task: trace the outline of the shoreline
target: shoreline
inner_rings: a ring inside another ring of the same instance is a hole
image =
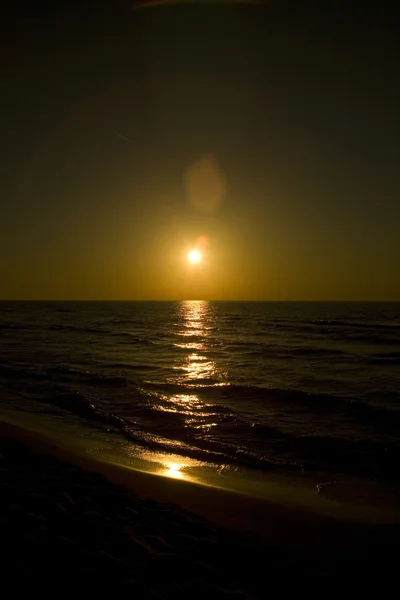
[[[77,585],[90,591],[133,591],[139,598],[200,598],[207,594],[217,598],[264,598],[266,584],[296,590],[322,585],[380,587],[394,576],[400,526],[377,525],[338,519],[256,498],[175,479],[165,478],[95,461],[60,447],[44,436],[0,421],[0,461],[2,473],[2,502],[6,509],[1,531],[7,553],[5,572],[15,586],[28,586],[31,591],[46,589],[39,597],[54,597],[54,585],[60,586],[59,578],[68,573],[65,595],[70,595]]]
[[[201,485],[190,481],[169,478],[147,473],[115,464],[107,463],[76,453],[64,448],[42,434],[0,421],[0,438],[14,439],[26,445],[34,454],[54,456],[61,460],[77,466],[89,473],[98,473],[103,475],[113,483],[126,488],[143,497],[149,497],[163,503],[173,503],[226,527],[241,531],[247,531],[262,536],[271,534],[271,518],[274,525],[283,520],[290,523],[290,510],[278,506],[263,499],[244,495],[234,491],[229,491],[214,487]],[[305,517],[327,522],[334,529],[337,520],[321,518],[310,513],[305,515],[301,512],[300,523]],[[265,519],[267,512],[269,516]]]
[[[210,494],[236,505],[251,505],[257,513],[267,505],[269,511],[287,515],[300,512],[307,518],[317,518],[350,523],[382,525],[400,524],[399,487],[386,487],[384,483],[339,477],[331,484],[332,476],[308,474],[294,476],[287,474],[253,472],[245,469],[241,472],[221,475],[215,465],[193,468],[179,456],[150,453],[148,458],[137,457],[135,446],[110,433],[105,436],[100,436],[85,424],[79,426],[57,421],[45,415],[31,412],[3,409],[0,414],[0,428],[13,427],[14,435],[34,448],[39,444],[47,446],[48,452],[74,463],[84,464],[86,469],[102,472],[112,480],[132,488],[140,488],[144,493],[158,498],[162,501],[181,501],[187,503],[189,509],[197,512],[204,511],[209,503]],[[248,528],[259,531],[261,519],[257,518],[255,522],[249,521]],[[203,502],[194,502],[193,497],[202,497]],[[227,521],[227,515],[223,511],[220,517]]]
[[[350,518],[348,513],[324,514],[313,507],[292,503],[280,503],[278,498],[270,499],[232,489],[224,488],[183,479],[178,479],[147,472],[113,462],[102,461],[100,457],[88,455],[66,446],[44,433],[5,421],[0,416],[0,439],[5,437],[17,440],[28,446],[33,453],[55,456],[59,459],[78,466],[87,472],[100,473],[112,482],[125,487],[141,496],[150,497],[158,501],[177,504],[214,522],[234,530],[247,532],[283,545],[296,545],[295,540],[303,537],[308,546],[318,545],[320,535],[313,536],[314,527],[323,530],[334,539],[339,538],[345,533],[354,536],[369,528],[376,529],[389,527],[400,523],[382,518],[381,522],[365,519],[361,510],[361,519]],[[297,488],[292,488],[293,495],[297,493]],[[311,522],[313,530],[308,529]]]

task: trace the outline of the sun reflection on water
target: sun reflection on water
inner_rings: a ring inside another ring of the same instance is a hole
[[[184,474],[180,471],[183,465],[176,463],[172,462],[169,462],[165,463],[165,470],[161,471],[160,474],[169,477],[177,479],[185,479],[185,478]]]
[[[198,477],[196,477],[196,473],[200,473],[202,470],[207,469],[210,465],[202,461],[191,458],[187,456],[172,453],[155,451],[131,444],[128,448],[128,453],[132,459],[140,461],[136,468],[152,473],[159,476],[188,481],[193,482],[199,481]]]
[[[213,405],[202,400],[199,394],[195,393],[195,389],[211,387],[229,386],[226,374],[209,355],[216,343],[213,333],[215,329],[215,317],[211,304],[206,301],[184,301],[179,304],[178,313],[179,320],[176,324],[178,327],[175,333],[180,336],[190,336],[194,338],[187,342],[174,343],[174,346],[187,351],[187,355],[178,357],[170,368],[176,373],[168,379],[168,383],[176,384],[185,388],[186,393],[176,393],[168,395],[159,395],[161,402],[156,408],[161,411],[179,413],[186,416],[185,423],[185,428],[199,431],[208,431],[216,426],[216,414],[213,409]]]
[[[175,479],[196,480],[192,473],[206,465],[188,457],[196,453],[202,455],[200,441],[206,436],[210,437],[220,421],[218,410],[214,405],[213,395],[208,389],[230,385],[227,373],[213,358],[218,355],[219,342],[216,336],[216,316],[212,304],[205,301],[187,301],[179,303],[174,317],[173,330],[174,339],[172,357],[165,379],[154,382],[150,381],[152,388],[146,391],[153,416],[151,422],[145,423],[149,430],[142,437],[146,443],[151,445],[152,449],[136,449],[136,457],[152,464],[151,471],[159,475]]]
[[[191,381],[198,383],[206,383],[209,385],[215,385],[221,374],[218,370],[215,361],[211,359],[207,354],[211,347],[210,337],[210,333],[213,329],[213,322],[214,320],[210,305],[207,301],[185,301],[180,304],[179,315],[181,319],[177,333],[179,336],[197,338],[203,338],[200,340],[192,340],[187,343],[174,344],[178,348],[189,350],[186,359],[177,361],[173,368],[174,370],[183,372],[182,376],[177,375],[174,379],[175,382],[190,385]]]

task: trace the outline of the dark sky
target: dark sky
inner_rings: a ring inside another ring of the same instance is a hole
[[[136,2],[43,2],[4,3],[0,17],[2,62],[0,197],[0,299],[163,299],[400,300],[400,219],[398,22],[386,3],[273,1],[267,2],[180,2],[150,6]],[[189,265],[185,254],[194,247],[203,253],[200,265]]]

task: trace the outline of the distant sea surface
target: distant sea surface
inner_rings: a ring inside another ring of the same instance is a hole
[[[57,423],[86,428],[92,437],[119,439],[139,456],[154,458],[172,456],[221,469],[264,471],[284,473],[315,473],[333,479],[341,475],[398,483],[400,476],[400,303],[284,303],[187,301],[183,302],[0,302],[0,402],[4,409],[45,416]]]

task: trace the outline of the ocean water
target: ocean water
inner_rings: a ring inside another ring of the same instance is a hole
[[[84,432],[93,439],[106,441],[154,464],[180,464],[168,468],[178,476],[186,467],[209,466],[221,473],[244,470],[255,473],[312,474],[327,481],[349,476],[366,480],[398,484],[400,475],[400,303],[287,303],[186,301],[182,302],[0,302],[0,398],[3,411],[16,410],[22,417],[29,413]]]

